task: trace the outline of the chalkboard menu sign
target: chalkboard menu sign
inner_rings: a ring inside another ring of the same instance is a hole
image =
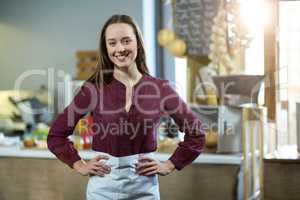
[[[174,9],[175,31],[177,36],[185,41],[187,45],[187,55],[204,56],[208,56],[209,52],[210,37],[212,32],[213,19],[217,13],[220,0],[176,0],[174,5]]]

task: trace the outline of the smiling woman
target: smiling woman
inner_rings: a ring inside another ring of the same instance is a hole
[[[116,66],[121,67],[127,67],[131,65],[135,60],[137,55],[137,40],[135,36],[133,28],[129,25],[124,23],[115,23],[117,24],[113,24],[108,27],[105,34],[107,35],[106,42],[107,49],[108,55],[110,59]]]
[[[115,67],[117,68],[117,72],[120,77],[125,74],[122,72],[134,71],[130,75],[143,74],[150,74],[146,62],[146,57],[145,52],[144,45],[141,33],[135,21],[130,17],[126,15],[113,15],[104,25],[101,33],[100,40],[99,49],[100,57],[98,65],[97,73],[92,76],[89,81],[98,84],[98,85],[105,84],[111,81],[112,77]],[[132,78],[136,80],[141,78],[137,76]]]
[[[48,148],[61,160],[82,175],[90,175],[87,187],[87,200],[102,199],[143,199],[160,200],[158,175],[168,175],[175,169],[180,170],[196,159],[203,150],[205,137],[201,123],[197,117],[175,91],[169,82],[149,75],[145,59],[145,52],[142,38],[136,23],[128,15],[113,15],[105,24],[101,32],[100,45],[100,55],[97,70],[93,76],[85,82],[71,103],[55,120],[51,127],[48,137]],[[186,133],[184,141],[180,142],[176,150],[169,159],[162,163],[154,159],[153,154],[157,149],[156,132],[161,117],[167,114],[173,118],[178,126],[180,131]],[[93,119],[93,140],[92,149],[97,152],[98,156],[86,162],[82,160],[68,137],[72,133],[77,122],[89,112]]]

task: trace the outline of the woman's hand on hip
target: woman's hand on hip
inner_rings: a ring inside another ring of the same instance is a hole
[[[161,163],[152,158],[145,156],[141,155],[139,161],[136,165],[136,170],[138,174],[146,176],[150,176],[156,174],[164,176],[170,174],[175,168],[174,164],[169,160],[168,160],[163,163]]]
[[[94,158],[86,162],[82,160],[77,161],[73,164],[73,168],[79,173],[84,176],[91,175],[97,175],[103,177],[106,175],[104,174],[109,174],[111,171],[111,167],[102,163],[101,164],[101,160],[108,160],[109,158],[108,156],[100,155],[99,155]]]

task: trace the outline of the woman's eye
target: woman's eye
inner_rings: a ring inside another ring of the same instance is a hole
[[[126,39],[122,42],[125,44],[129,44],[130,42],[130,40],[128,39]]]
[[[108,43],[110,46],[114,46],[115,44],[115,42],[110,42]]]

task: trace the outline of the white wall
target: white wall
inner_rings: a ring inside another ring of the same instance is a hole
[[[30,69],[41,69],[47,71],[48,68],[53,68],[56,77],[59,70],[74,74],[76,67],[76,61],[75,54],[77,50],[85,50],[96,49],[98,46],[98,38],[101,27],[107,18],[113,14],[120,13],[128,14],[135,18],[142,30],[143,27],[143,1],[139,0],[88,0],[84,1],[80,0],[7,0],[0,0],[0,85],[0,90],[9,89],[13,89],[16,81],[21,74]],[[36,89],[42,84],[47,84],[46,76],[32,76],[24,81],[22,85],[22,89]]]

